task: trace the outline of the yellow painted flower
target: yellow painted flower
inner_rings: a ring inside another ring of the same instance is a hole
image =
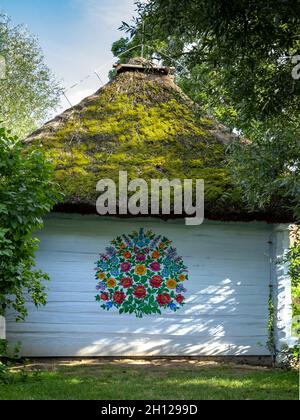
[[[107,287],[109,288],[113,288],[115,287],[117,283],[115,279],[113,278],[111,278],[107,280]]]
[[[103,273],[99,273],[98,276],[99,279],[102,280],[105,278],[105,274]]]
[[[137,265],[135,269],[135,272],[136,274],[141,276],[145,274],[147,270],[146,266],[142,265]]]
[[[180,282],[184,282],[186,280],[186,276],[182,274],[181,275],[180,274],[178,278]]]
[[[168,279],[167,286],[169,289],[175,289],[177,285],[177,283],[174,279],[170,279],[169,281]]]

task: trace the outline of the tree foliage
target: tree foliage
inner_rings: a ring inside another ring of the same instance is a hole
[[[31,36],[23,26],[19,26],[13,27],[9,18],[0,13],[0,55],[6,64],[4,78],[0,78],[0,120],[7,129],[11,130],[13,134],[22,138],[31,132],[49,116],[49,112],[53,110],[59,103],[60,90],[59,85],[44,61],[44,57],[38,44],[37,39]]]
[[[164,47],[163,60],[165,64],[176,64],[179,83],[186,93],[200,105],[203,111],[216,117],[218,120],[248,139],[247,143],[236,143],[230,149],[231,163],[233,178],[243,191],[251,207],[262,208],[279,197],[286,201],[288,213],[292,209],[296,220],[300,220],[300,190],[299,184],[300,162],[300,123],[299,119],[300,103],[300,81],[292,77],[292,71],[295,66],[292,57],[300,53],[300,2],[292,0],[234,0],[229,2],[224,0],[187,0],[183,2],[174,2],[170,0],[150,0],[146,2],[136,2],[141,16],[131,25],[123,24],[123,28],[133,39],[141,30],[142,21],[148,28],[145,41],[154,44],[160,42]]]
[[[300,220],[300,149],[299,144],[300,132],[299,127],[288,124],[284,127],[284,122],[272,120],[267,123],[253,125],[248,131],[251,142],[245,143],[235,143],[231,146],[230,161],[233,178],[235,183],[239,185],[247,198],[249,206],[259,208],[265,208],[273,202],[276,205],[286,206],[286,218],[288,223],[294,217],[296,221]]]
[[[193,67],[199,64],[205,63],[220,72],[222,84],[226,89],[238,112],[246,118],[262,120],[280,113],[285,110],[299,113],[300,107],[299,100],[300,88],[299,83],[290,76],[293,68],[292,56],[300,52],[300,2],[292,0],[233,0],[229,2],[225,0],[187,0],[183,2],[175,2],[171,0],[151,0],[145,4],[138,4],[142,18],[147,20],[152,29],[153,37],[165,40],[170,38],[182,47],[178,56],[185,56],[188,64]]]
[[[0,127],[0,268],[0,316],[11,307],[16,311],[18,319],[22,319],[28,314],[25,306],[26,300],[31,299],[35,305],[45,304],[46,294],[42,281],[49,277],[40,270],[35,269],[35,252],[39,241],[33,237],[34,231],[42,227],[42,216],[50,211],[55,202],[59,199],[59,195],[56,191],[55,186],[52,182],[52,165],[44,160],[42,153],[38,150],[24,150],[23,146],[17,139],[7,135],[4,129]]]

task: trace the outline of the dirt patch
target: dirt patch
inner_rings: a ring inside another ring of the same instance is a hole
[[[81,359],[56,358],[54,359],[30,359],[26,361],[26,367],[30,370],[34,371],[38,370],[49,371],[55,371],[64,368],[70,369],[75,368],[81,368],[90,372],[91,373],[105,367],[112,366],[118,366],[121,368],[132,368],[136,369],[141,368],[144,370],[150,369],[153,371],[158,371],[174,369],[191,370],[198,368],[202,369],[215,367],[218,368],[230,368],[235,371],[245,372],[262,371],[268,370],[270,366],[266,366],[243,364],[231,361],[227,362],[222,360],[208,360],[189,358],[160,358],[156,359],[140,358],[103,358]],[[15,367],[15,371],[21,369],[21,367]]]

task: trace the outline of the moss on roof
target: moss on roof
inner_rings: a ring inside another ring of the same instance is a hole
[[[241,196],[231,183],[227,166],[225,150],[230,138],[230,132],[210,119],[197,116],[194,105],[175,84],[171,76],[138,71],[127,71],[119,73],[113,81],[101,89],[94,95],[85,99],[78,105],[68,110],[33,134],[27,141],[41,144],[46,155],[54,162],[56,169],[56,177],[65,195],[65,203],[56,210],[84,213],[96,212],[95,203],[97,198],[96,185],[100,179],[109,178],[118,181],[119,171],[128,171],[129,179],[140,178],[147,180],[159,178],[177,179],[196,178],[205,179],[206,217],[218,219],[236,220],[267,219],[266,215],[249,213],[242,202]]]

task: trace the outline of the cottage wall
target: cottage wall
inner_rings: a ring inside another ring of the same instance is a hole
[[[37,257],[38,266],[50,274],[49,294],[47,307],[38,310],[29,302],[29,316],[25,323],[14,323],[13,313],[7,316],[7,337],[11,343],[22,342],[22,355],[29,356],[157,356],[178,355],[182,356],[217,355],[268,355],[268,306],[270,279],[270,236],[272,227],[264,223],[228,223],[208,222],[198,227],[186,227],[182,221],[166,222],[149,219],[124,220],[62,215],[53,215],[46,221],[45,228],[40,234],[41,244]],[[139,227],[150,228],[156,233],[167,236],[173,243],[189,268],[190,280],[185,284],[188,290],[186,305],[176,313],[167,311],[160,315],[139,319],[132,315],[120,315],[114,312],[104,312],[96,301],[94,263],[112,239],[121,234],[131,232]]]

